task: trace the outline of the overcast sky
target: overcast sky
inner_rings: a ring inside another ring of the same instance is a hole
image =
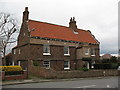
[[[46,22],[60,25],[67,26],[69,25],[69,21],[70,17],[75,17],[77,23],[77,27],[81,29],[90,30],[92,33],[100,43],[100,53],[117,53],[118,51],[118,1],[120,0],[18,0],[0,0],[0,12],[6,12],[11,14],[16,18],[20,24],[22,20],[22,14],[24,10],[25,7],[29,7],[29,18],[34,20]]]

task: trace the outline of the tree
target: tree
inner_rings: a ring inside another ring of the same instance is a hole
[[[13,35],[17,30],[17,20],[13,18],[10,14],[5,13],[1,12],[3,13],[0,13],[0,46],[1,50],[0,50],[2,54],[2,55],[4,58],[4,62],[6,65],[6,58],[5,57],[6,53],[6,49],[8,45],[8,44],[16,42],[16,40],[13,36]]]

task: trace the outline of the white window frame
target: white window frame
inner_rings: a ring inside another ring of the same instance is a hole
[[[50,46],[48,45],[44,45],[43,47],[43,55],[51,55],[50,52]],[[45,49],[44,48],[48,47],[46,48],[48,48],[48,52],[44,52]]]
[[[68,46],[64,46],[64,54],[65,56],[69,56],[70,54],[70,52],[68,51],[70,51]],[[67,53],[65,53],[65,48],[67,48]]]
[[[13,67],[15,64],[13,59],[12,64]]]
[[[51,68],[50,67],[50,60],[46,60],[44,61],[43,62],[43,66],[47,69]],[[47,62],[48,62],[48,64],[44,63]]]
[[[92,48],[91,51],[91,56],[95,56],[95,49]]]
[[[70,69],[70,60],[65,60],[64,63],[64,70],[69,69]],[[65,67],[65,62],[68,62],[68,67]]]
[[[16,49],[15,50],[14,48],[13,53],[16,54]]]
[[[89,55],[89,48],[85,48],[84,53],[86,54],[84,55]],[[87,54],[86,52],[87,49]]]
[[[21,64],[21,62],[19,60],[18,63],[19,67]]]

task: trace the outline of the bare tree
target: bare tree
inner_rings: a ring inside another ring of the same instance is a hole
[[[16,42],[15,37],[14,39],[13,35],[17,30],[17,20],[13,18],[10,14],[2,13],[0,13],[0,44],[1,52],[4,58],[4,62],[6,65],[6,56],[5,58],[6,53],[6,49],[9,43],[13,43]]]

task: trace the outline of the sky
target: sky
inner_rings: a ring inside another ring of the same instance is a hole
[[[0,12],[4,12],[12,14],[18,21],[19,25],[20,26],[22,19],[23,12],[25,7],[28,7],[29,11],[29,18],[33,20],[41,21],[56,24],[66,26],[70,25],[69,24],[70,17],[75,17],[76,22],[77,26],[79,29],[90,30],[92,33],[100,43],[100,53],[103,54],[108,53],[113,54],[117,54],[118,52],[118,4],[119,0],[18,0],[0,0]],[[12,48],[13,47],[17,44],[12,44]],[[16,36],[17,38],[17,33]]]

